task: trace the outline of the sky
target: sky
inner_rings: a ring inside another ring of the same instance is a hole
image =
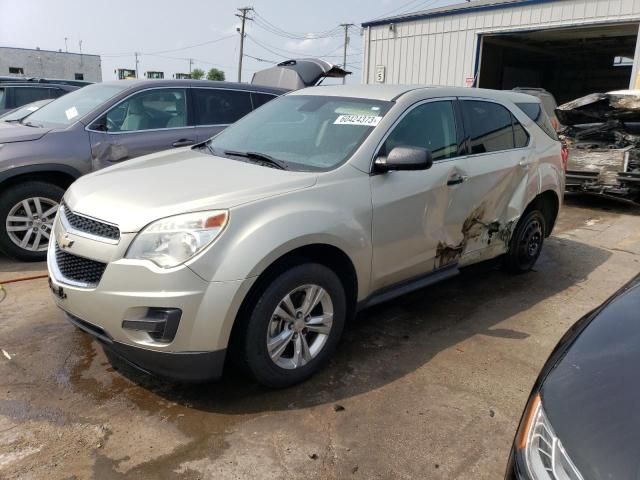
[[[319,56],[338,65],[342,63],[344,31],[338,28],[340,23],[352,23],[357,26],[351,28],[347,64],[353,73],[349,82],[361,81],[362,58],[361,23],[378,17],[422,10],[459,2],[463,0],[225,0],[105,0],[100,2],[83,0],[0,0],[0,46],[7,46],[79,52],[81,48],[84,53],[101,55],[103,80],[116,79],[114,70],[118,68],[135,68],[134,52],[139,52],[139,72],[163,71],[167,79],[177,72],[188,72],[191,58],[193,67],[207,71],[213,67],[224,70],[227,80],[237,80],[240,34],[236,31],[241,21],[235,16],[239,7],[251,6],[256,10],[249,15],[255,19],[247,22],[244,54],[255,58],[245,57],[242,81],[250,81],[252,73],[289,58]]]

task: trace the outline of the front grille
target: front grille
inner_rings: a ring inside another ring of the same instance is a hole
[[[66,205],[62,205],[62,213],[70,225],[76,230],[112,240],[119,240],[120,234],[118,227],[74,213]]]
[[[55,250],[56,264],[62,276],[66,279],[86,284],[90,286],[94,286],[98,284],[106,268],[106,264],[68,253],[60,249],[56,243]]]

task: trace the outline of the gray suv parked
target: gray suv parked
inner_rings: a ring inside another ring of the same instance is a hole
[[[185,80],[118,81],[89,85],[56,100],[28,116],[20,123],[0,124],[0,250],[19,260],[44,260],[55,213],[66,188],[81,175],[139,156],[176,147],[183,147],[204,141],[256,108],[286,91],[281,89],[232,83]]]

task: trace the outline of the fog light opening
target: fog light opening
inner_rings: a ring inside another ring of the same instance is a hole
[[[155,341],[163,343],[169,343],[175,338],[182,313],[180,309],[172,308],[166,308],[150,307],[143,318],[127,320],[123,320],[122,324],[122,328],[132,330],[145,332]]]

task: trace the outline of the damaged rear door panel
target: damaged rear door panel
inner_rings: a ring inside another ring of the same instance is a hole
[[[501,104],[480,99],[461,99],[460,104],[462,108],[469,155],[468,160],[468,179],[461,187],[468,209],[457,244],[445,243],[439,247],[438,267],[454,261],[462,265],[498,255],[506,251],[515,224],[530,198],[537,194],[539,186],[537,162],[530,145],[530,136],[517,118]],[[458,258],[450,258],[449,251],[458,251]]]

